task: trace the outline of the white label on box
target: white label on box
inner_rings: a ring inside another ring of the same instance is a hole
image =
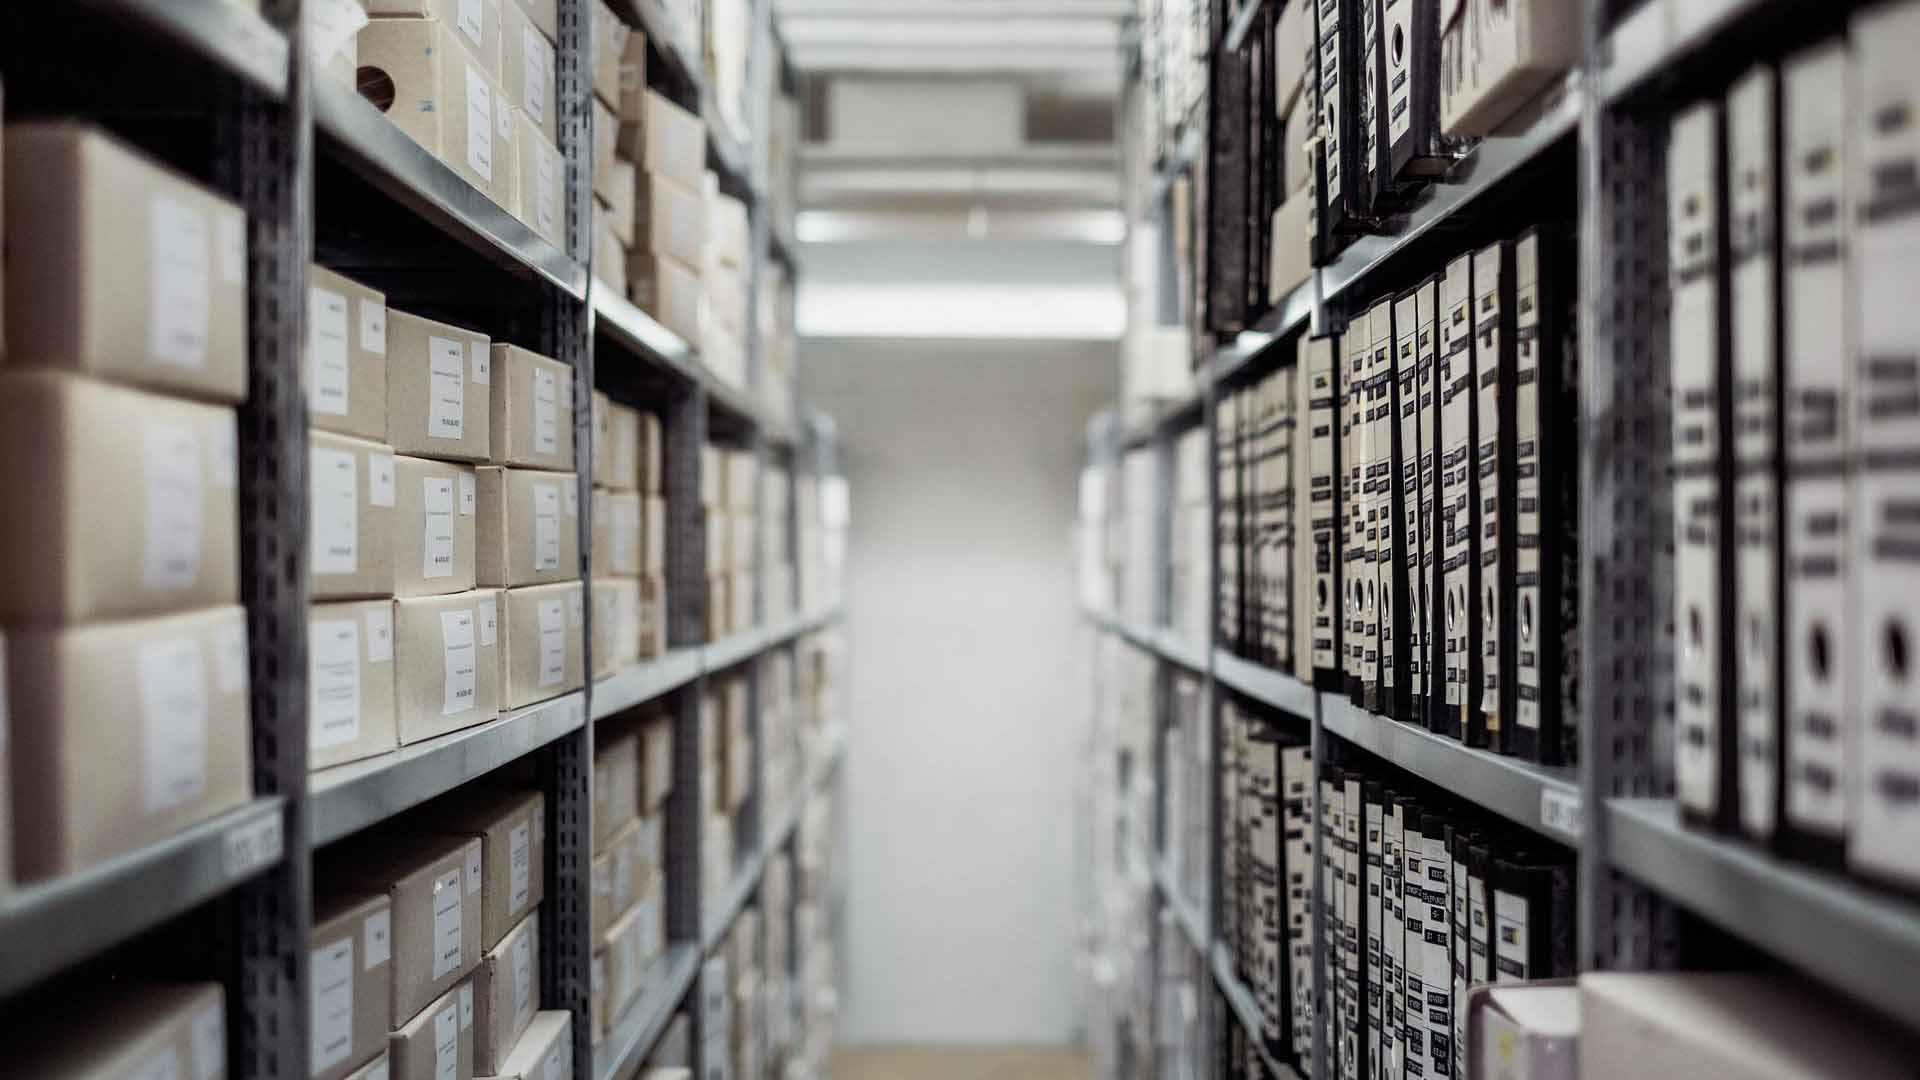
[[[497,602],[490,596],[480,602],[479,608],[480,630],[480,643],[482,647],[490,647],[495,645],[497,640]]]
[[[523,27],[523,108],[537,124],[543,117],[549,85],[552,80],[552,51],[543,34],[530,25]]]
[[[128,1075],[127,1080],[180,1080],[180,1066],[177,1051],[171,1044],[159,1050],[143,1061]]]
[[[558,393],[557,380],[553,372],[543,367],[535,367],[534,376],[535,452],[541,454],[557,454],[559,437],[558,424]]]
[[[576,481],[562,483],[564,515],[569,518],[578,519],[578,485]]]
[[[347,296],[319,286],[311,286],[309,307],[310,333],[308,346],[310,367],[308,402],[314,412],[331,415],[347,415],[350,410],[350,383]]]
[[[423,481],[425,510],[424,544],[422,576],[427,579],[450,577],[454,574],[453,481],[443,477],[426,477]]]
[[[464,875],[466,893],[470,895],[480,892],[483,885],[483,857],[481,845],[474,844],[467,854]]]
[[[479,68],[469,65],[466,70],[467,108],[467,165],[488,184],[492,183],[491,161],[493,133],[492,100],[491,90]]]
[[[191,586],[199,576],[202,523],[201,457],[198,435],[190,425],[149,421],[144,427],[146,506],[142,585],[151,589],[171,589]]]
[[[561,601],[555,600],[538,602],[538,615],[540,662],[538,685],[542,687],[557,685],[565,679],[565,629]]]
[[[476,508],[476,474],[470,470],[464,470],[459,474],[460,488],[460,515],[466,517],[474,516]]]
[[[222,623],[214,629],[215,671],[216,690],[223,695],[245,694],[249,684],[246,627],[244,619]]]
[[[224,283],[230,285],[240,285],[244,283],[246,266],[246,218],[239,214],[221,214],[216,219],[216,229],[221,276]]]
[[[560,562],[560,536],[561,484],[536,481],[533,485],[534,545],[533,571],[558,570]]]
[[[310,622],[310,745],[315,749],[351,743],[359,738],[361,726],[360,627],[355,619]]]
[[[513,827],[509,833],[510,878],[509,914],[517,913],[527,901],[530,888],[530,837],[528,824],[523,823]]]
[[[229,412],[224,414],[213,430],[211,451],[213,487],[217,490],[234,490],[237,486],[237,437],[235,417]]]
[[[458,1037],[457,1006],[452,1004],[435,1016],[435,1067],[434,1080],[458,1080]]]
[[[383,301],[362,298],[357,301],[358,306],[360,347],[362,351],[384,357],[386,353],[386,306]]]
[[[390,663],[393,657],[392,607],[390,602],[381,601],[366,610],[364,618],[367,641],[367,661],[371,664]]]
[[[534,1004],[532,989],[532,944],[537,929],[531,926],[528,933],[521,935],[513,947],[511,958],[516,1024],[531,1011]]]
[[[454,971],[460,966],[463,951],[462,918],[461,869],[455,868],[435,880],[433,896],[433,953],[432,964],[433,978],[437,980]]]
[[[353,937],[349,935],[332,945],[310,951],[310,1005],[311,1075],[315,1075],[347,1059],[353,1050],[353,1016],[354,998]]]
[[[281,818],[276,812],[230,828],[223,837],[223,869],[228,881],[237,881],[279,860],[283,853],[283,834]]]
[[[473,610],[465,608],[441,612],[443,640],[443,715],[453,715],[473,709],[476,703],[475,684],[477,665],[474,643]]]
[[[460,0],[455,24],[471,41],[476,48],[482,46],[484,37],[484,19],[483,0]]]
[[[473,984],[469,981],[461,986],[458,994],[459,1012],[459,1024],[462,1031],[472,1026],[474,1011]]]
[[[222,1008],[219,1003],[211,1003],[198,1010],[190,1021],[196,1080],[213,1080],[224,1075],[226,1070],[226,1041]]]
[[[536,160],[535,164],[536,202],[535,210],[537,231],[547,237],[554,237],[557,232],[553,207],[556,200],[556,159],[543,146],[535,148]]]
[[[568,610],[567,615],[569,628],[579,629],[583,624],[584,620],[584,589],[568,593]]]
[[[210,324],[210,248],[212,244],[208,215],[161,190],[150,194],[151,353],[154,360],[171,366],[198,369],[205,365]]]
[[[566,1046],[565,1042],[557,1042],[549,1050],[543,1062],[543,1080],[570,1080],[570,1074],[567,1067],[568,1063],[565,1053]]]
[[[473,381],[480,385],[490,385],[490,355],[488,345],[480,341],[469,341],[467,347]]]
[[[428,419],[428,437],[458,440],[463,437],[464,421],[465,360],[461,343],[453,339],[431,336],[429,340],[430,382],[430,411]]]
[[[393,454],[373,453],[368,456],[369,489],[368,502],[371,507],[392,508],[395,504],[395,468]]]
[[[391,913],[389,909],[383,909],[367,916],[363,921],[361,933],[363,958],[363,968],[367,971],[387,962],[391,954]]]
[[[357,465],[355,452],[315,446],[310,451],[311,516],[310,531],[311,572],[316,575],[351,575],[357,571],[358,496]]]
[[[142,706],[144,734],[144,805],[147,813],[165,812],[198,798],[205,792],[208,708],[204,661],[199,641],[189,636],[141,642],[136,652],[136,666]]]

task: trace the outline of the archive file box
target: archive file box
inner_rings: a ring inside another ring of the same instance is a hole
[[[397,747],[394,647],[394,601],[385,598],[313,605],[309,617],[309,769],[320,769],[372,756]]]
[[[489,339],[484,335],[389,308],[387,317],[388,335],[388,442],[398,453],[451,461],[481,462],[490,459],[491,360]]]
[[[1340,575],[1343,562],[1340,522],[1342,501],[1341,432],[1343,417],[1340,402],[1341,349],[1337,336],[1308,338],[1305,349],[1308,378],[1308,452],[1310,476],[1308,497],[1313,553],[1311,613],[1312,627],[1312,680],[1317,688],[1331,691],[1342,685],[1344,594]]]
[[[1476,407],[1473,258],[1463,254],[1449,263],[1440,287],[1439,422],[1436,445],[1439,454],[1441,558],[1443,601],[1440,616],[1444,628],[1445,700],[1433,719],[1434,730],[1477,746],[1486,746],[1485,732],[1478,722],[1481,682],[1479,550],[1480,546],[1478,472],[1474,466]]]
[[[387,1030],[398,1032],[463,982],[482,956],[479,906],[483,872],[481,843],[478,839],[435,836],[382,830],[321,851],[315,870],[315,880],[343,890],[364,890],[386,897],[390,910],[390,1010]]]
[[[1347,499],[1342,505],[1345,529],[1341,540],[1344,552],[1342,580],[1347,594],[1346,655],[1346,694],[1354,704],[1365,704],[1367,655],[1378,647],[1369,630],[1370,600],[1375,590],[1368,539],[1368,518],[1374,506],[1367,488],[1367,474],[1372,461],[1372,430],[1367,412],[1372,349],[1370,318],[1363,316],[1354,319],[1343,342],[1346,348],[1342,417],[1347,440],[1342,455]]]
[[[380,443],[314,429],[309,436],[309,573],[313,598],[326,601],[392,596],[396,584],[395,537],[397,510],[396,459],[390,448]]]
[[[1400,719],[1423,721],[1426,690],[1425,640],[1428,604],[1419,592],[1427,538],[1423,528],[1422,503],[1420,377],[1422,338],[1431,339],[1432,304],[1426,303],[1426,322],[1419,320],[1424,285],[1394,300],[1395,449],[1395,472],[1400,510],[1396,533],[1400,541],[1398,557],[1393,560],[1396,580],[1395,596],[1403,613],[1404,639],[1396,648],[1407,677]]]
[[[1477,251],[1473,257],[1475,412],[1474,463],[1478,520],[1480,582],[1475,601],[1480,608],[1481,687],[1478,722],[1484,745],[1505,753],[1513,700],[1513,545],[1514,535],[1513,406],[1514,374],[1512,301],[1513,257],[1511,244],[1503,241]],[[1470,742],[1476,721],[1468,716]]]
[[[1410,721],[1430,726],[1445,701],[1445,678],[1442,579],[1442,505],[1437,451],[1439,420],[1440,277],[1436,274],[1416,288],[1415,317],[1418,322],[1416,345],[1418,353],[1416,376],[1418,425],[1418,463],[1419,511],[1417,516],[1419,564],[1410,607],[1418,613],[1414,628],[1424,692]]]
[[[349,892],[316,897],[309,946],[309,1080],[340,1080],[386,1051],[389,1027],[391,984],[391,903],[384,894]]]
[[[1393,376],[1394,341],[1391,298],[1377,302],[1368,313],[1371,341],[1368,365],[1368,397],[1367,418],[1370,455],[1365,483],[1369,503],[1367,524],[1369,612],[1368,633],[1372,646],[1362,679],[1369,691],[1365,699],[1369,709],[1395,716],[1398,683],[1394,663],[1397,656],[1396,636],[1401,631],[1391,583],[1403,579],[1391,564],[1395,553],[1396,474],[1393,453],[1397,422],[1392,402],[1396,385]]]
[[[313,264],[309,269],[308,337],[302,373],[311,427],[381,443],[387,439],[386,305],[384,295],[323,267]]]

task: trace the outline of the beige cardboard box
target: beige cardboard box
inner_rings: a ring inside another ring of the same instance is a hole
[[[162,839],[251,798],[248,655],[244,609],[234,605],[174,615],[57,627],[16,627],[8,630],[6,683],[11,722],[7,749],[12,771],[13,804],[32,827],[14,829],[14,872],[22,882],[64,874]]]
[[[657,870],[643,876],[634,916],[637,934],[637,951],[643,971],[665,951],[667,941],[665,921],[665,892],[664,875]]]
[[[478,487],[476,539],[478,552],[477,583],[483,586],[515,586],[556,583],[580,578],[577,475],[483,465],[476,470]]]
[[[639,631],[638,650],[641,660],[660,656],[666,651],[668,611],[663,577],[646,574],[639,579]]]
[[[728,469],[725,448],[708,442],[701,447],[700,474],[700,506],[709,509],[724,509],[727,504]]]
[[[627,256],[626,273],[633,302],[662,325],[691,345],[697,345],[701,338],[700,308],[705,291],[698,274],[671,258],[662,258],[642,251]]]
[[[590,930],[596,942],[606,943],[608,929],[630,910],[638,898],[638,888],[643,881],[637,872],[637,863],[641,850],[641,833],[638,821],[630,821],[609,839],[606,849],[593,858],[591,868]]]
[[[223,1080],[227,1075],[224,989],[217,983],[177,984],[118,983],[60,1009],[46,1008],[30,1030],[10,1030],[7,1075],[38,1080],[82,1080],[165,1077]]]
[[[584,685],[586,661],[585,653],[584,584],[577,581],[503,590],[500,603],[505,650],[501,656],[501,683],[505,697],[502,710],[528,706],[579,689]]]
[[[0,374],[0,504],[14,512],[0,513],[0,621],[69,622],[176,611],[234,602],[237,598],[237,475],[234,410],[153,394],[60,372],[19,370]]]
[[[757,565],[755,546],[757,531],[757,520],[751,513],[739,512],[728,517],[729,566],[736,570],[749,570]]]
[[[648,38],[641,29],[630,28],[619,66],[619,98],[615,105],[615,111],[622,124],[621,135],[624,140],[628,124],[638,124],[644,117],[647,69]],[[631,151],[623,140],[618,147],[623,156],[631,157]]]
[[[500,1067],[495,1080],[574,1080],[572,1053],[571,1013],[560,1010],[538,1011]]]
[[[401,599],[395,603],[396,673],[396,719],[400,744],[406,745],[493,719],[500,709],[499,658],[504,644],[500,642],[497,590],[477,590],[446,596]]]
[[[511,929],[482,959],[474,975],[474,1062],[476,1076],[498,1076],[517,1040],[532,1021],[539,1004],[539,918],[532,913]]]
[[[701,515],[704,537],[705,568],[710,576],[723,574],[733,568],[732,528],[728,513],[719,508],[702,508]]]
[[[389,447],[362,439],[315,430],[310,434],[309,461],[310,516],[309,521],[309,567],[312,596],[319,601],[392,596],[396,580],[396,459]]]
[[[746,717],[729,712],[726,718],[720,785],[720,794],[723,808],[730,812],[737,811],[751,794],[754,784],[752,772],[752,743],[748,733]]]
[[[524,114],[520,114],[521,127],[516,139],[517,171],[515,217],[555,248],[566,249],[565,163],[556,146],[538,133]]]
[[[621,152],[647,170],[667,177],[696,192],[703,182],[706,166],[706,131],[699,116],[677,105],[653,90],[645,92],[644,113],[640,120],[624,122],[618,135]]]
[[[613,837],[636,817],[638,808],[637,785],[639,739],[636,733],[604,729],[596,734],[606,734],[605,742],[596,739],[593,785],[594,809],[593,826],[594,848],[596,853],[606,850]]]
[[[632,206],[636,239],[631,245],[635,251],[670,257],[689,267],[701,267],[706,259],[707,229],[706,209],[697,188],[684,185],[665,175],[641,168],[634,173]]]
[[[711,326],[732,339],[744,336],[747,321],[747,283],[740,273],[729,268],[710,266],[702,276],[702,282],[706,293],[708,318]]]
[[[310,1055],[309,1080],[340,1080],[385,1050],[391,1011],[391,906],[384,894],[348,893],[314,898],[314,928],[309,939]]]
[[[309,768],[315,770],[376,755],[396,747],[393,601],[381,599],[314,605],[309,617]]]
[[[514,0],[522,10],[530,16],[537,29],[551,41],[558,41],[558,0]]]
[[[1273,212],[1271,234],[1269,301],[1277,303],[1312,274],[1310,235],[1313,193],[1305,190],[1295,192]]]
[[[385,295],[315,264],[309,268],[309,334],[302,374],[312,427],[384,443],[387,429],[386,314]]]
[[[493,950],[513,927],[537,907],[544,897],[545,805],[541,792],[524,790],[474,789],[451,802],[438,804],[432,815],[436,829],[452,835],[481,841],[483,875],[479,913],[482,951]]]
[[[619,102],[620,95],[620,66],[626,49],[629,30],[625,22],[602,0],[594,0],[590,55],[592,60],[592,85],[596,97],[610,108]]]
[[[391,1080],[443,1080],[449,1076],[460,1080],[473,1077],[474,1031],[473,987],[471,981],[463,981],[428,1004],[391,1034],[389,1041]]]
[[[642,414],[635,408],[616,402],[596,392],[596,484],[618,492],[636,491],[639,481],[639,458],[642,433]]]
[[[408,16],[431,19],[457,31],[454,36],[469,57],[483,64],[489,77],[498,83],[503,77],[503,6],[513,6],[513,0],[364,0],[364,5],[371,16]]]
[[[743,275],[748,265],[748,250],[750,243],[749,215],[745,202],[728,195],[716,193],[708,202],[708,241],[711,259],[714,264],[734,270],[736,277]]]
[[[636,821],[638,831],[636,845],[635,872],[639,880],[643,882],[666,872],[664,860],[664,838],[665,810],[656,810],[642,815]]]
[[[606,973],[608,1024],[615,1024],[638,994],[645,968],[644,958],[641,952],[642,932],[639,908],[635,907],[613,923],[606,934]]]
[[[594,515],[593,560],[595,577],[635,577],[641,572],[641,555],[640,496],[630,492],[600,492],[594,500]]]
[[[622,158],[617,158],[613,164],[606,194],[601,197],[605,220],[610,225],[622,248],[630,250],[634,247],[637,235],[636,216],[635,165]]]
[[[704,614],[707,641],[717,641],[734,631],[730,621],[732,608],[728,589],[730,582],[729,575],[723,574],[709,574],[707,584],[707,604]]]
[[[619,128],[618,120],[611,107],[596,98],[591,103],[594,140],[592,190],[596,197],[604,200],[612,197],[615,175],[614,166],[619,157],[615,154]]]
[[[358,40],[361,87],[391,88],[391,99],[382,92],[372,99],[398,127],[473,186],[501,206],[512,206],[515,158],[513,144],[516,131],[511,103],[493,70],[498,66],[497,37],[491,66],[466,47],[466,35],[437,19],[376,17],[360,33]],[[497,34],[498,18],[487,21]]]
[[[458,593],[473,589],[477,582],[477,474],[473,466],[399,455],[395,460],[394,566],[393,593],[399,598]]]
[[[381,832],[363,836],[318,852],[314,880],[334,889],[363,888],[385,896],[390,906],[391,988],[387,1029],[395,1031],[465,979],[482,957],[480,903],[483,871],[481,842],[476,838]]]
[[[597,681],[640,659],[640,585],[637,579],[596,578],[591,585],[594,610],[591,653],[593,676]]]
[[[607,976],[608,960],[607,951],[603,946],[594,953],[590,966],[590,1016],[593,1027],[592,1042],[597,1047],[604,1042],[607,1031]]]
[[[660,496],[664,490],[664,467],[663,429],[658,414],[643,411],[637,414],[637,489],[644,495]]]
[[[501,77],[511,102],[549,144],[557,142],[556,99],[556,52],[552,37],[541,30],[530,13],[516,0],[500,0],[502,60]]]
[[[617,231],[611,223],[607,206],[596,197],[594,209],[593,239],[593,274],[600,284],[616,295],[628,295],[628,278],[625,262],[626,254]]]
[[[307,46],[314,70],[350,88],[355,87],[358,59],[356,39],[358,30],[365,25],[367,14],[359,0],[311,0],[302,6]]]
[[[491,348],[490,440],[493,464],[566,471],[574,469],[573,372],[568,365],[519,347],[495,343]]]
[[[15,122],[5,129],[5,293],[6,365],[60,368],[138,386],[231,403],[247,394],[246,283],[246,227],[242,209],[157,164],[95,128],[71,122]]]
[[[728,585],[728,600],[730,605],[729,626],[736,633],[756,625],[753,607],[757,577],[752,570],[732,572]]]
[[[672,719],[663,714],[654,716],[645,722],[641,730],[639,798],[642,812],[659,811],[672,789],[674,744]]]
[[[347,1076],[344,1080],[391,1080],[392,1075],[390,1055],[383,1040],[382,1052],[374,1059]]]
[[[665,572],[666,522],[666,500],[660,496],[644,496],[641,501],[642,519],[642,566],[643,576],[663,576]]]
[[[397,452],[445,460],[484,461],[490,459],[491,359],[487,336],[392,309],[388,312],[388,440]]]
[[[758,460],[753,453],[745,451],[729,451],[726,458],[728,470],[726,493],[727,504],[733,512],[743,514],[752,512],[754,499],[757,492],[760,472]]]

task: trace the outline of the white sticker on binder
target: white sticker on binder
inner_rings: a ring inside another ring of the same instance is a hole
[[[435,880],[432,900],[433,912],[433,952],[432,964],[433,978],[437,980],[454,971],[460,966],[463,952],[461,870],[457,868],[447,872]]]
[[[456,1011],[456,1005],[451,1004],[436,1016],[434,1023],[435,1047],[435,1067],[434,1080],[458,1080],[458,1027]]]
[[[143,719],[143,793],[146,813],[161,813],[200,797],[206,788],[208,703],[206,698],[205,665],[199,640],[189,636],[141,642],[135,656]]]
[[[150,421],[144,425],[144,464],[147,499],[142,570],[142,585],[153,590],[190,587],[198,577],[201,558],[202,507],[200,440],[190,425]]]
[[[520,936],[514,945],[511,958],[516,1022],[530,1013],[534,1004],[531,969],[533,940],[537,929],[529,926],[529,932]]]
[[[347,296],[317,285],[310,288],[309,309],[310,331],[308,347],[309,359],[309,405],[315,413],[346,416],[350,410],[350,382]]]
[[[476,703],[475,683],[477,667],[472,610],[465,608],[441,612],[443,643],[443,715],[453,715],[473,709]]]
[[[509,839],[510,883],[509,914],[517,913],[528,900],[530,889],[530,835],[528,823],[521,823],[510,830]]]
[[[315,446],[310,451],[311,516],[310,531],[311,572],[315,575],[349,575],[357,572],[358,509],[359,505],[356,456],[354,452]]]
[[[423,481],[425,510],[424,519],[424,543],[422,577],[428,579],[450,577],[454,574],[453,480],[443,477],[426,477]]]
[[[361,933],[363,958],[363,969],[370,970],[388,961],[391,954],[391,912],[386,908],[367,916],[363,921]]]
[[[464,871],[465,891],[469,895],[480,892],[483,885],[483,860],[482,847],[476,843],[467,854]]]
[[[473,380],[478,385],[490,385],[490,356],[488,344],[478,341],[468,341],[467,348]]]
[[[466,69],[467,110],[467,139],[466,156],[469,167],[487,183],[492,184],[493,104],[491,90],[479,69],[470,65]]]
[[[560,563],[561,539],[561,483],[535,482],[532,486],[534,525],[533,571],[558,570]]]
[[[464,424],[465,358],[461,343],[453,339],[429,336],[430,388],[430,405],[427,428],[429,437],[457,440],[463,438]]]
[[[561,601],[557,600],[539,601],[538,616],[540,663],[538,686],[545,687],[561,684],[565,675],[565,627]]]
[[[386,353],[386,307],[384,302],[362,298],[358,302],[360,349],[366,352],[384,357]]]
[[[381,601],[366,610],[364,618],[367,644],[366,651],[368,664],[390,663],[393,658],[393,647],[392,608],[390,602]]]
[[[215,683],[217,691],[223,695],[243,695],[249,687],[249,657],[246,637],[247,629],[243,616],[240,620],[224,622],[213,630],[215,658]]]
[[[495,646],[497,639],[497,601],[490,596],[481,601],[479,607],[480,635],[480,646],[485,647]]]
[[[360,628],[356,619],[314,621],[310,625],[310,745],[315,749],[350,743],[359,737],[361,727]]]
[[[311,1075],[316,1075],[347,1059],[353,1049],[354,975],[354,940],[350,935],[333,944],[310,952],[310,1003]]]
[[[537,121],[543,117],[549,84],[552,80],[552,51],[543,34],[530,25],[523,28],[523,106],[528,115]]]
[[[482,46],[484,35],[484,17],[483,0],[459,0],[459,6],[455,24],[471,41],[476,48]]]
[[[543,367],[535,367],[534,377],[535,452],[541,454],[558,454],[559,431],[558,412],[558,391],[557,380],[553,372]]]
[[[469,470],[464,470],[459,474],[460,488],[460,516],[469,517],[474,515],[476,507],[476,474]]]
[[[210,322],[211,231],[207,214],[161,190],[150,194],[150,352],[157,363],[197,370],[205,366]]]
[[[373,453],[368,456],[368,504],[373,507],[390,508],[395,507],[395,466],[393,454]]]

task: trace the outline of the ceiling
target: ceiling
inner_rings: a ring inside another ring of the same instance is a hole
[[[1111,95],[1118,85],[1125,19],[1135,13],[1137,0],[774,0],[780,29],[796,67],[811,74],[860,73],[1011,75],[1058,92]]]

